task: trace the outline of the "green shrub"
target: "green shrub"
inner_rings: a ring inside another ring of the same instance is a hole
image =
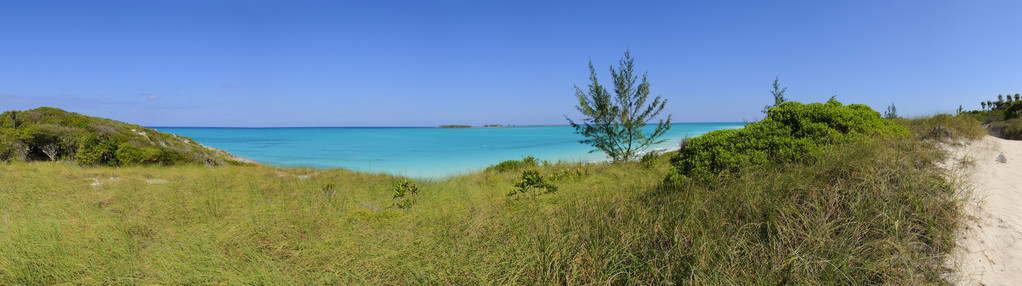
[[[641,157],[640,161],[640,165],[645,168],[649,169],[656,165],[656,161],[660,158],[660,154],[661,155],[659,151],[651,151],[646,153]]]
[[[407,208],[411,208],[413,204],[413,196],[418,194],[418,187],[414,185],[411,181],[405,179],[395,183],[393,199],[398,200],[391,205],[403,209]]]
[[[115,156],[119,165],[155,164],[160,162],[162,153],[161,150],[153,148],[135,146],[129,143],[121,143],[115,152]]]
[[[27,159],[29,148],[14,136],[7,133],[0,133],[0,161],[6,162],[14,160],[19,161],[23,161]]]
[[[587,176],[589,172],[586,172],[581,169],[559,169],[548,176],[550,181],[578,181]]]
[[[495,165],[489,166],[484,170],[488,172],[491,171],[500,173],[519,169],[529,167],[534,167],[539,165],[533,156],[524,156],[522,160],[510,160],[504,161]]]
[[[536,189],[538,190],[537,194],[551,193],[557,191],[557,187],[546,181],[542,175],[537,170],[526,170],[522,172],[520,179],[509,192],[507,196],[513,196],[519,194],[528,193],[530,189]]]
[[[872,136],[893,137],[905,137],[909,135],[906,129],[880,117],[879,113],[864,105],[854,104],[846,106],[835,100],[831,100],[824,104],[818,103],[804,104],[793,102],[786,102],[769,110],[767,118],[760,122],[752,123],[741,129],[717,130],[689,140],[684,148],[671,157],[672,168],[669,172],[668,178],[681,179],[685,176],[690,177],[707,178],[721,172],[734,172],[747,165],[759,165],[770,161],[777,162],[803,162],[812,159],[822,146],[868,138]]]
[[[93,135],[89,135],[81,138],[74,158],[77,163],[81,165],[116,165],[115,154],[118,146],[109,140],[105,140]]]

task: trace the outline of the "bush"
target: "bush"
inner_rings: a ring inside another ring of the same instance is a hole
[[[707,178],[721,172],[735,172],[744,166],[763,164],[770,161],[777,162],[800,162],[812,160],[822,146],[868,138],[872,136],[891,137],[907,137],[909,134],[905,128],[881,118],[879,113],[864,105],[854,104],[845,106],[835,100],[831,100],[824,104],[818,103],[804,104],[793,102],[786,102],[769,110],[767,118],[760,122],[752,123],[741,129],[717,130],[689,140],[683,149],[673,155],[671,159],[672,168],[669,172],[668,179],[683,176],[698,178]]]
[[[646,153],[641,157],[640,161],[640,165],[645,168],[647,169],[651,168],[655,166],[656,162],[660,157],[660,152],[655,150]]]
[[[116,165],[115,154],[117,150],[117,145],[110,140],[102,139],[96,136],[90,135],[82,138],[79,143],[75,157],[75,161],[81,165]]]
[[[142,147],[138,147],[128,143],[120,144],[115,152],[115,156],[119,165],[155,164],[160,163],[162,158],[163,158],[161,150],[154,148]]]
[[[520,179],[509,192],[507,196],[512,196],[524,193],[528,193],[530,189],[536,189],[538,190],[537,194],[557,192],[557,187],[546,181],[542,175],[537,170],[526,170],[522,172]]]
[[[27,160],[27,158],[29,147],[22,143],[22,142],[12,135],[4,133],[0,133],[0,161],[6,162],[14,160],[21,161]]]
[[[496,165],[492,165],[486,168],[485,171],[491,171],[500,173],[509,171],[516,170],[527,167],[534,167],[538,165],[534,157],[530,156],[525,156],[521,161],[517,160],[509,160],[501,162]]]
[[[411,208],[413,204],[413,196],[418,193],[418,187],[414,185],[411,181],[405,179],[395,183],[393,199],[398,200],[391,205],[403,209],[407,208]]]
[[[579,181],[584,177],[588,176],[588,172],[581,169],[559,169],[548,176],[550,181]]]

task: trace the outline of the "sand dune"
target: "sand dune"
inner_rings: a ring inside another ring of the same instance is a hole
[[[972,192],[966,208],[967,216],[966,227],[957,239],[958,246],[951,261],[958,277],[948,278],[959,285],[1022,285],[1022,141],[1005,140],[990,136],[962,147],[953,149],[950,168],[960,176]],[[999,162],[998,158],[1002,153],[1007,162]]]

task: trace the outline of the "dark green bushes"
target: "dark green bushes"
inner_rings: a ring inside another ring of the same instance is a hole
[[[864,105],[854,104],[845,106],[834,99],[824,104],[819,103],[803,104],[795,102],[786,102],[769,110],[767,118],[740,129],[714,131],[689,140],[684,148],[671,157],[672,168],[668,174],[668,180],[678,180],[682,176],[709,178],[720,172],[734,172],[746,166],[763,164],[769,162],[804,162],[814,158],[821,146],[875,137],[907,137],[909,133],[902,127],[881,118],[879,113]]]

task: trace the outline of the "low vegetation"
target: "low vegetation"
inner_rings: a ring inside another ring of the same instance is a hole
[[[1017,140],[1022,140],[1022,101],[1019,94],[1013,95],[998,95],[996,101],[992,100],[981,102],[982,110],[960,111],[958,116],[971,118],[986,125],[987,129],[991,135],[1006,139]]]
[[[0,200],[4,217],[0,230],[0,284],[468,284],[641,284],[745,285],[754,284],[943,284],[944,264],[961,218],[958,186],[948,183],[935,163],[943,156],[924,132],[945,124],[953,136],[967,136],[979,127],[952,120],[899,121],[900,125],[880,120],[878,113],[860,105],[786,103],[772,108],[768,119],[733,134],[713,133],[690,140],[681,154],[719,144],[750,144],[747,149],[725,149],[731,152],[764,152],[768,155],[730,155],[749,159],[740,164],[692,164],[714,172],[700,177],[679,165],[686,155],[650,156],[642,161],[611,164],[540,164],[528,159],[499,164],[486,171],[436,182],[350,172],[260,166],[82,167],[66,164],[19,162],[0,164]],[[793,160],[790,150],[808,150],[814,160]],[[767,141],[752,144],[737,139],[746,136],[765,136]],[[526,195],[507,196],[509,188],[521,187]],[[755,146],[790,148],[776,153]],[[664,180],[667,172],[685,176]],[[698,161],[712,157],[693,153]]]
[[[668,176],[668,180],[683,180],[688,177],[709,178],[724,172],[735,172],[748,166],[765,164],[769,162],[780,163],[808,162],[815,159],[823,146],[871,138],[877,139],[907,137],[909,133],[902,127],[888,120],[882,119],[879,113],[864,105],[854,104],[846,106],[835,100],[831,100],[824,104],[818,103],[804,104],[796,102],[785,102],[770,109],[767,117],[760,122],[752,123],[741,129],[717,130],[687,141],[685,147],[672,156],[673,167]]]
[[[485,172],[495,172],[499,173],[506,172],[519,169],[538,166],[538,163],[534,157],[530,156],[523,156],[522,160],[509,160],[501,162],[495,165],[488,166],[485,170]]]
[[[1009,120],[990,122],[987,127],[990,133],[995,136],[1006,139],[1017,140],[1022,140],[1022,118],[1015,118]]]
[[[49,161],[66,160],[82,165],[103,165],[108,166],[197,164],[214,165],[241,164],[230,157],[226,152],[201,145],[186,137],[161,132],[141,126],[73,113],[50,107],[42,107],[25,111],[7,111],[0,115],[0,161]]]

